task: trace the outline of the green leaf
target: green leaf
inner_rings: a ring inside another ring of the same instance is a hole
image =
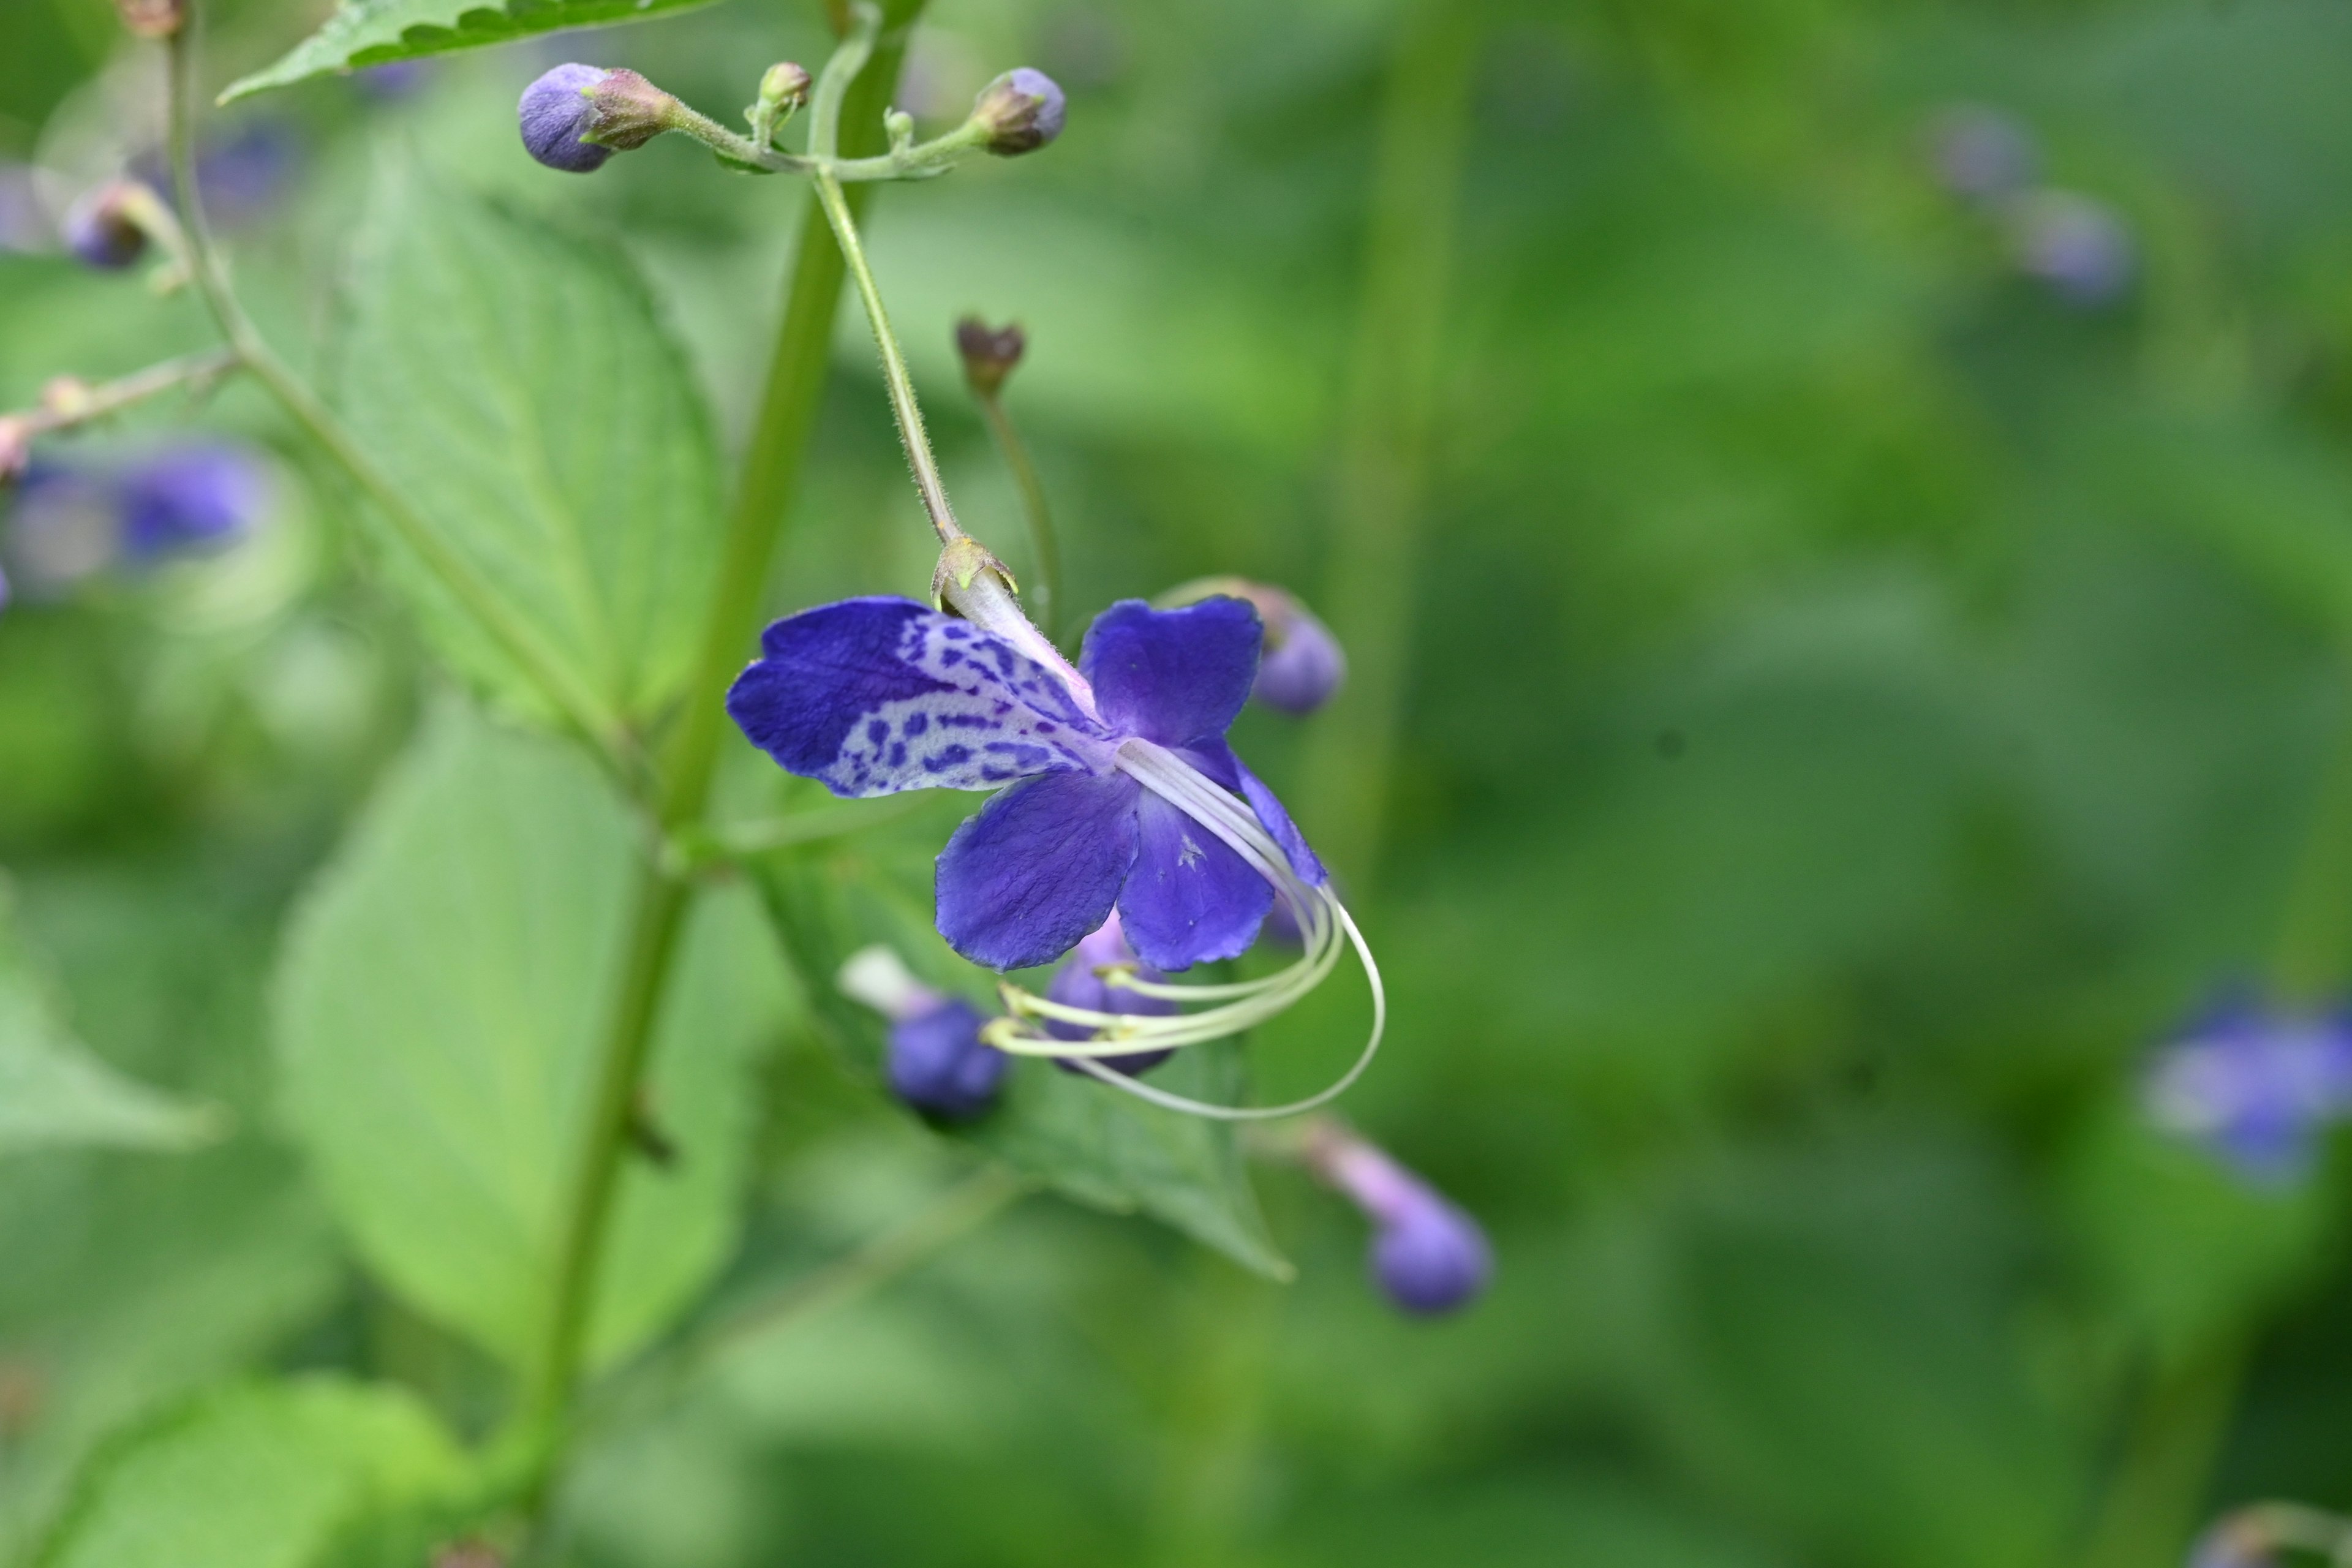
[[[301,81],[319,75],[500,43],[551,31],[646,19],[706,4],[709,0],[346,0],[319,30],[274,64],[235,83],[222,96],[223,102]]]
[[[206,1396],[123,1442],[92,1468],[71,1508],[37,1561],[46,1568],[300,1568],[320,1560],[340,1535],[369,1512],[463,1486],[467,1468],[458,1451],[419,1401],[397,1389],[316,1377],[289,1384],[242,1385]]]
[[[542,647],[614,711],[643,723],[675,698],[688,668],[717,567],[720,521],[714,437],[686,363],[659,323],[643,281],[614,249],[440,184],[404,159],[384,160],[352,265],[349,313],[339,341],[335,398],[357,436],[401,492]],[[386,533],[385,552],[392,579],[416,607],[437,650],[484,690],[537,718],[548,716],[543,697],[502,646],[480,630],[406,546]]]
[[[1294,1272],[1267,1234],[1233,1126],[1161,1110],[1038,1059],[1015,1062],[1001,1103],[979,1121],[945,1130],[1081,1203],[1116,1213],[1144,1212],[1270,1279],[1288,1279]],[[886,1032],[877,1016],[841,996],[833,981],[847,954],[872,942],[886,942],[942,989],[971,988],[979,973],[952,955],[930,928],[927,851],[892,856],[887,846],[809,867],[778,857],[761,864],[756,879],[817,1019],[863,1077],[878,1082]],[[1213,1101],[1238,1100],[1244,1074],[1237,1041],[1188,1048],[1153,1074],[1153,1081],[1179,1093]]]
[[[199,1146],[218,1134],[221,1118],[211,1110],[184,1104],[116,1071],[67,1032],[16,931],[9,889],[0,880],[0,1155],[43,1148],[92,1146],[175,1151]]]
[[[517,1365],[528,1365],[544,1334],[568,1175],[576,1159],[635,872],[639,834],[623,804],[569,751],[492,726],[453,704],[436,715],[298,915],[281,965],[278,1023],[288,1114],[366,1263],[416,1305]],[[634,1160],[625,1174],[591,1326],[591,1356],[607,1361],[654,1332],[708,1278],[728,1251],[751,1131],[748,1074],[782,1010],[776,954],[747,892],[726,889],[702,898],[692,912],[654,1042],[647,1110],[679,1152],[666,1167]]]

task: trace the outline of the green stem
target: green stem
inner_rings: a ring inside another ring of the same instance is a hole
[[[1047,497],[1025,446],[1003,403],[1000,392],[977,393],[982,415],[1015,481],[1030,538],[1039,580],[1034,607],[1036,619],[1049,639],[1056,635],[1056,618],[1062,606],[1060,554]]]
[[[666,828],[698,824],[706,813],[726,720],[721,696],[753,637],[765,584],[821,399],[843,275],[839,254],[812,214],[803,232],[761,398],[747,447],[687,709],[676,741],[660,814]],[[545,1351],[520,1415],[544,1474],[553,1465],[581,1375],[595,1291],[636,1091],[688,901],[687,884],[663,871],[656,858],[641,871],[616,999],[598,1059],[596,1087],[568,1191]],[[845,42],[819,85],[832,116],[853,111],[852,133],[879,139],[881,117],[903,58],[904,36],[920,5],[912,5],[877,50],[872,26]],[[880,68],[853,84],[836,68],[844,54],[877,57]]]
[[[893,413],[924,509],[943,545],[965,537],[949,501],[916,395],[911,374],[856,231],[856,222],[839,182],[821,170],[812,181],[865,309],[880,357]]]
[[[163,393],[183,386],[201,386],[240,368],[243,363],[233,349],[205,351],[166,362],[110,382],[82,388],[68,398],[48,400],[39,408],[5,416],[27,436],[58,433],[109,416]]]
[[[1375,873],[1399,730],[1447,297],[1452,270],[1457,201],[1480,29],[1475,17],[1448,0],[1419,0],[1396,33],[1381,122],[1350,388],[1339,444],[1335,513],[1339,524],[1331,574],[1319,605],[1349,656],[1349,681],[1311,743],[1299,795],[1316,806],[1309,832],[1327,861],[1348,870],[1360,891]]]
[[[194,125],[200,0],[190,0],[184,26],[169,40],[168,154],[195,287],[236,359],[388,519],[394,530],[490,637],[515,661],[551,705],[626,781],[644,784],[643,760],[621,718],[523,623],[427,519],[415,509],[310,388],[270,349],[237,300],[212,240],[194,173]]]

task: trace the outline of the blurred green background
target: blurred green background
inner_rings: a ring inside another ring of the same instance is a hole
[[[2144,1054],[2217,989],[2294,964],[2323,989],[2352,976],[2352,881],[2330,762],[2352,721],[2352,13],[2330,0],[1998,4],[937,0],[901,101],[938,124],[1003,66],[1033,62],[1070,89],[1069,132],[1048,153],[878,195],[870,240],[968,521],[1024,567],[1013,491],[961,389],[949,328],[965,310],[1025,323],[1033,349],[1010,394],[1062,515],[1076,611],[1213,572],[1284,583],[1325,614],[1358,663],[1347,697],[1303,724],[1252,712],[1235,736],[1349,884],[1394,1001],[1391,1043],[1349,1115],[1487,1222],[1500,1261],[1492,1295],[1457,1319],[1402,1321],[1364,1282],[1361,1221],[1288,1170],[1260,1184],[1298,1282],[1270,1286],[1165,1231],[1034,1197],[860,1303],[814,1318],[679,1400],[603,1430],[564,1501],[566,1554],[593,1565],[1570,1563],[1635,1568],[2153,1568],[2222,1507],[2271,1495],[2352,1507],[2352,1289],[2339,1168],[2264,1190],[2142,1125]],[[31,1540],[79,1458],[136,1415],[239,1367],[349,1367],[409,1383],[478,1424],[484,1371],[353,1268],[274,1121],[264,996],[281,918],[426,708],[438,679],[348,540],[335,490],[252,389],[228,387],[193,417],[278,453],[272,526],[236,551],[0,613],[0,855],[83,1037],[117,1067],[234,1110],[237,1134],[195,1156],[50,1152],[0,1158],[0,1549]],[[583,180],[539,170],[515,142],[514,96],[557,59],[630,66],[724,118],[771,59],[824,53],[814,5],[732,0],[677,19],[437,60],[413,84],[319,81],[223,118],[274,125],[293,159],[285,199],[231,236],[243,292],[299,363],[322,331],[373,145],[407,142],[447,176],[619,237],[649,270],[729,431],[745,424],[799,199],[664,142]],[[914,1210],[959,1158],[845,1076],[797,1025],[774,1072],[743,1275],[832,1258]],[[859,321],[844,312],[835,378],[773,604],[922,588],[929,559]],[[0,11],[0,157],[60,171],[154,114],[155,70],[100,0],[13,0]],[[0,407],[210,341],[195,308],[38,252],[0,255]],[[2129,278],[2087,302],[2021,268],[2015,219],[1948,188],[1935,140],[1959,104],[1998,109],[2038,144],[2042,181],[2106,205],[2131,246]],[[1353,1044],[1362,1003],[1342,984],[1257,1043],[1262,1092],[1309,1088]],[[324,7],[241,0],[212,29],[218,81],[281,54]]]

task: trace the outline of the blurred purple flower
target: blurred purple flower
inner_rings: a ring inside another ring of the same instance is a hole
[[[836,981],[843,993],[882,1014],[889,1022],[884,1072],[893,1094],[911,1108],[945,1120],[963,1121],[982,1114],[995,1103],[1010,1058],[980,1039],[986,1018],[968,1002],[939,994],[916,979],[893,950],[878,945],[860,951],[845,964]]]
[[[253,117],[206,141],[198,150],[196,182],[209,219],[226,229],[247,226],[269,216],[288,195],[299,170],[302,151],[299,136],[291,123],[274,117]],[[130,175],[156,191],[170,190],[170,174],[163,153],[151,151],[131,161]]]
[[[2044,282],[2066,303],[2088,309],[2110,302],[2127,289],[2137,271],[2137,254],[2129,231],[2121,218],[2104,203],[2073,192],[2044,189],[2021,198],[2009,212],[2011,244],[2020,270]]]
[[[1094,1011],[1152,1016],[1170,1016],[1179,1010],[1173,1001],[1142,995],[1110,983],[1095,972],[1100,967],[1132,965],[1137,978],[1155,984],[1165,978],[1137,957],[1124,937],[1116,910],[1099,929],[1080,942],[1062,962],[1049,984],[1046,995],[1051,1002]],[[1175,1054],[1169,1048],[1094,1058],[1102,1067],[1132,1077],[1141,1075]],[[1080,1025],[1049,1020],[1046,1031],[1061,1040],[1080,1041],[1095,1038],[1096,1031]],[[1056,1067],[1085,1077],[1084,1070],[1068,1058],[1055,1058]]]
[[[68,462],[41,456],[26,469],[5,513],[7,552],[28,586],[61,588],[110,566],[147,563],[183,552],[230,542],[252,528],[271,500],[267,469],[251,452],[221,442],[186,442],[122,463]]]
[[[1955,106],[1937,116],[1930,132],[1930,151],[1938,180],[1950,193],[1978,204],[1996,205],[2027,189],[2036,178],[2041,157],[2032,134],[2015,117],[1982,105]]]
[[[2340,1016],[2300,1017],[2239,1004],[2214,1012],[2156,1056],[2147,1075],[2146,1098],[2150,1116],[2158,1126],[2205,1143],[2251,1178],[2269,1184],[2290,1180],[2308,1169],[2317,1131],[2352,1110],[2352,1023]]]
[[[431,63],[419,58],[389,62],[360,70],[352,77],[352,83],[364,96],[381,102],[398,102],[415,96],[429,83],[432,73]]]

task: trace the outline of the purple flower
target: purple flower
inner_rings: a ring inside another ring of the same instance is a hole
[[[969,1003],[937,993],[917,981],[894,952],[877,945],[858,952],[845,965],[836,982],[844,993],[883,1014],[890,1022],[884,1071],[893,1093],[909,1107],[946,1120],[965,1121],[978,1116],[994,1105],[1010,1059],[980,1038],[987,1019]]]
[[[1493,1274],[1492,1249],[1477,1222],[1368,1141],[1332,1123],[1314,1128],[1304,1151],[1308,1165],[1320,1178],[1355,1202],[1375,1226],[1370,1264],[1376,1284],[1402,1309],[1419,1315],[1440,1315],[1467,1304],[1484,1291]]]
[[[2065,303],[2086,308],[2107,303],[2129,286],[2137,265],[2131,237],[2122,220],[2106,205],[2071,192],[2043,189],[2018,201],[2011,214],[2011,240],[2020,270],[2046,283]]]
[[[148,560],[186,548],[221,543],[239,536],[260,516],[269,500],[267,476],[256,459],[239,449],[217,444],[191,444],[163,451],[121,472],[116,483],[124,554],[134,560]]]
[[[1156,970],[1140,963],[1127,942],[1116,910],[1098,930],[1079,942],[1058,966],[1045,992],[1049,1002],[1102,1013],[1142,1016],[1170,1016],[1179,1011],[1174,1001],[1144,995],[1107,981],[1097,969],[1120,965],[1133,966],[1137,979],[1156,984],[1164,979]],[[1171,1048],[1092,1058],[1103,1067],[1133,1078],[1167,1060],[1174,1053]],[[1097,1038],[1097,1029],[1063,1020],[1047,1020],[1047,1032],[1057,1038],[1076,1042]],[[1084,1072],[1066,1058],[1056,1058],[1056,1066],[1076,1074]]]
[[[1126,941],[1144,962],[1165,973],[1241,953],[1252,943],[1273,900],[1270,868],[1256,868],[1226,840],[1235,820],[1249,813],[1306,885],[1320,887],[1326,877],[1275,795],[1232,753],[1223,738],[1255,679],[1261,629],[1255,611],[1238,599],[1216,598],[1169,612],[1130,600],[1111,606],[1087,630],[1078,672],[1052,669],[996,635],[905,599],[873,597],[831,604],[772,623],[762,636],[763,652],[730,690],[729,710],[749,738],[786,769],[852,798],[926,787],[1002,790],[954,833],[937,862],[937,925],[965,958],[1000,971],[1044,963],[1068,951],[1118,911]]]
[[[2242,1005],[2219,1010],[2156,1057],[2145,1089],[2151,1118],[2160,1126],[2206,1143],[2248,1176],[2268,1184],[2291,1180],[2308,1168],[2316,1131],[2352,1110],[2352,1023],[2342,1017],[2295,1017]]]

